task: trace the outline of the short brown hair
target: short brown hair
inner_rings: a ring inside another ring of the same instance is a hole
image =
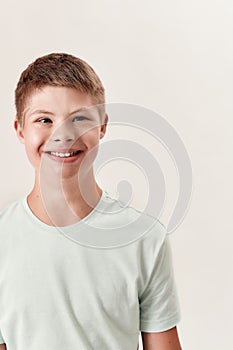
[[[16,117],[22,125],[23,120],[23,113],[27,99],[33,91],[47,85],[54,86],[58,86],[74,88],[83,93],[88,93],[91,97],[94,104],[105,104],[105,97],[104,88],[99,78],[91,66],[81,59],[69,54],[63,53],[52,53],[38,58],[32,63],[22,73],[16,87],[15,94]]]

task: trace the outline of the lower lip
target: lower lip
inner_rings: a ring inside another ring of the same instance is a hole
[[[57,156],[47,153],[46,154],[49,158],[58,162],[63,163],[72,163],[78,160],[83,152],[81,150],[78,154],[68,157],[61,157]]]

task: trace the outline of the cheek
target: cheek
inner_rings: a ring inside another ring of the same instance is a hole
[[[100,136],[100,129],[98,128],[93,128],[92,130],[87,133],[86,133],[85,137],[86,143],[90,149],[96,148],[98,149],[99,142]]]
[[[28,136],[26,140],[25,139],[26,143],[25,141],[25,146],[30,149],[30,148],[34,148],[33,149],[39,146],[40,144],[40,142],[41,138],[37,135],[32,133],[29,135]]]
[[[41,146],[44,142],[44,139],[40,133],[31,131],[25,137],[25,149],[28,156],[32,157],[39,151]]]
[[[100,135],[99,128],[94,128],[96,129],[93,129],[84,135],[83,134],[82,142],[86,145],[87,149],[87,151],[85,159],[83,166],[88,168],[86,170],[90,169],[89,168],[93,163],[97,155],[99,146],[99,139]]]

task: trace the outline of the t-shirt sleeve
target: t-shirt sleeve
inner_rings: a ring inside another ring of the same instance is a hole
[[[145,332],[160,332],[173,328],[180,320],[180,308],[177,293],[174,277],[172,262],[172,255],[168,237],[165,233],[161,246],[152,263],[152,270],[149,275],[149,278],[144,289],[139,297],[140,311],[140,331]]]
[[[0,332],[0,344],[4,344],[5,342],[2,336],[1,331]]]

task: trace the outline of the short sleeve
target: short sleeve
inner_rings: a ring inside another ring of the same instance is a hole
[[[172,262],[172,257],[170,245],[167,235],[165,237],[157,254],[152,263],[152,271],[149,276],[149,279],[142,293],[139,297],[140,313],[140,331],[145,332],[161,332],[173,328],[180,320],[180,308],[177,293],[174,277]]]
[[[4,344],[5,342],[2,336],[1,331],[0,332],[0,344]]]

